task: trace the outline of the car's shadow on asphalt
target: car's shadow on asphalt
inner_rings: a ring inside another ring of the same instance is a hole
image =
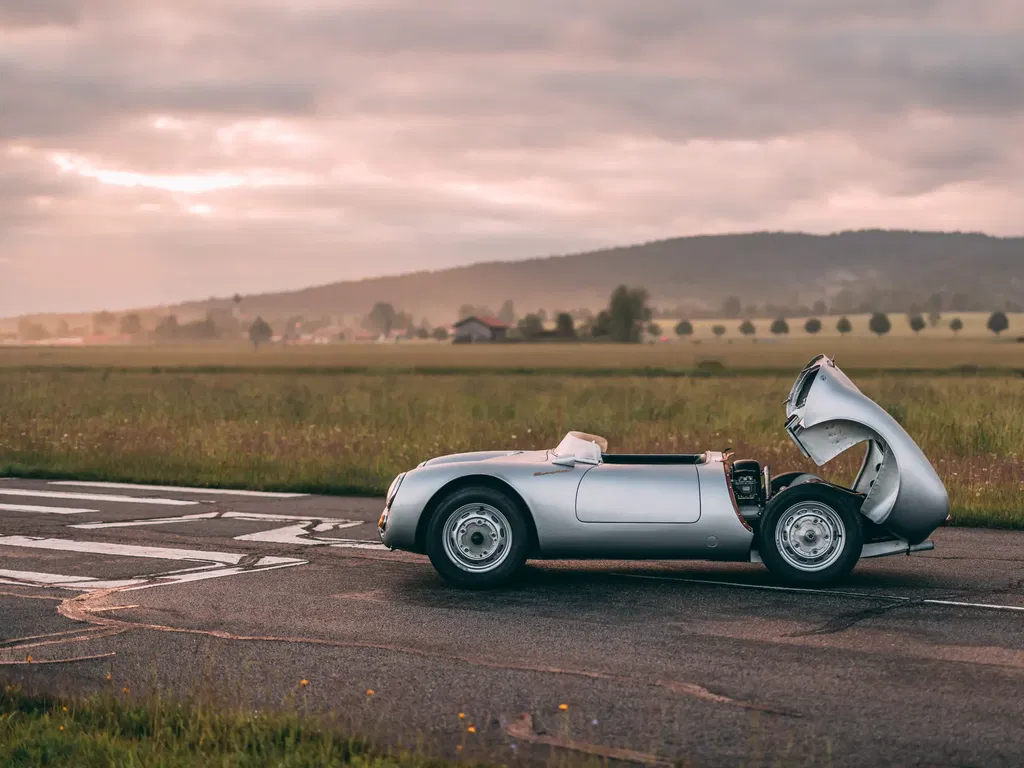
[[[580,561],[555,561],[551,562],[531,562],[513,582],[500,588],[483,591],[461,589],[449,586],[432,569],[406,573],[390,592],[392,600],[422,607],[458,607],[487,612],[519,606],[541,606],[624,611],[643,610],[668,598],[695,600],[715,599],[723,593],[731,593],[729,600],[744,602],[748,599],[763,601],[768,595],[806,597],[807,589],[789,587],[759,566],[746,564],[693,562],[669,563],[615,562],[600,566]],[[870,571],[856,572],[837,585],[809,590],[822,596],[911,599],[922,590],[947,587],[929,574],[877,568]]]

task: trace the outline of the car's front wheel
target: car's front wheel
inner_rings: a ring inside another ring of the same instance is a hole
[[[809,482],[783,491],[771,501],[759,524],[759,551],[761,558],[770,571],[788,583],[806,586],[820,586],[833,583],[847,576],[852,570],[860,557],[863,545],[863,529],[860,514],[847,496],[821,483]]]
[[[512,579],[525,564],[530,544],[530,529],[524,512],[518,503],[497,489],[486,487],[468,487],[456,491],[441,502],[431,519],[427,530],[426,551],[434,567],[445,580],[459,587],[484,589],[498,586]]]

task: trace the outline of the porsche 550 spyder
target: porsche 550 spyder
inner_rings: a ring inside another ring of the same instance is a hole
[[[820,466],[857,445],[866,444],[862,466],[850,489],[805,472],[775,473],[755,459],[736,460],[728,450],[686,454],[613,454],[604,437],[572,431],[553,449],[486,451],[437,456],[398,476],[390,486],[378,525],[381,541],[390,548],[426,554],[443,579],[455,585],[473,588],[495,587],[514,577],[528,558],[687,559],[762,562],[778,579],[802,585],[824,585],[846,577],[860,558],[918,552],[934,548],[927,536],[949,520],[949,501],[943,483],[919,447],[895,419],[865,394],[824,354],[803,368],[787,396],[785,430],[804,456]]]

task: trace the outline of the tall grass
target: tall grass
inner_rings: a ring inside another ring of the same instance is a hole
[[[327,376],[273,373],[89,372],[0,370],[0,471],[24,475],[65,475],[142,482],[181,483],[338,493],[380,494],[396,473],[438,454],[489,448],[537,448],[553,446],[569,428],[607,435],[615,452],[680,452],[727,448],[770,463],[775,470],[812,468],[783,433],[783,402],[792,381],[790,376],[707,379],[662,377],[572,378],[553,376],[362,374]],[[940,377],[881,375],[857,380],[863,389],[898,418],[932,460],[948,487],[959,523],[1024,526],[1024,382],[1016,378]],[[860,459],[853,450],[825,469],[828,477],[849,481]]]
[[[80,698],[63,698],[27,693],[11,684],[0,687],[0,764],[7,768],[35,768],[45,766],[73,766],[77,768],[111,768],[160,765],[167,768],[212,766],[318,768],[325,766],[351,766],[355,768],[390,768],[400,766],[443,766],[449,763],[415,755],[391,755],[351,737],[335,724],[302,714],[299,707],[266,713],[218,704],[179,701],[153,696],[139,701],[111,692]]]

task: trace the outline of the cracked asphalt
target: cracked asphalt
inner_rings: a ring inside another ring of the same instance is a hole
[[[831,590],[780,590],[760,565],[695,562],[535,562],[516,586],[489,593],[462,592],[443,586],[424,557],[389,552],[376,545],[379,500],[317,497],[275,498],[184,491],[86,487],[0,479],[0,676],[59,692],[128,687],[133,695],[155,688],[186,694],[200,690],[257,707],[291,704],[335,713],[353,727],[388,741],[451,756],[532,762],[570,753],[655,765],[681,760],[698,765],[1020,765],[1024,759],[1024,610],[1024,572],[1024,533],[952,529],[938,531],[933,552],[863,561],[848,582]]]

